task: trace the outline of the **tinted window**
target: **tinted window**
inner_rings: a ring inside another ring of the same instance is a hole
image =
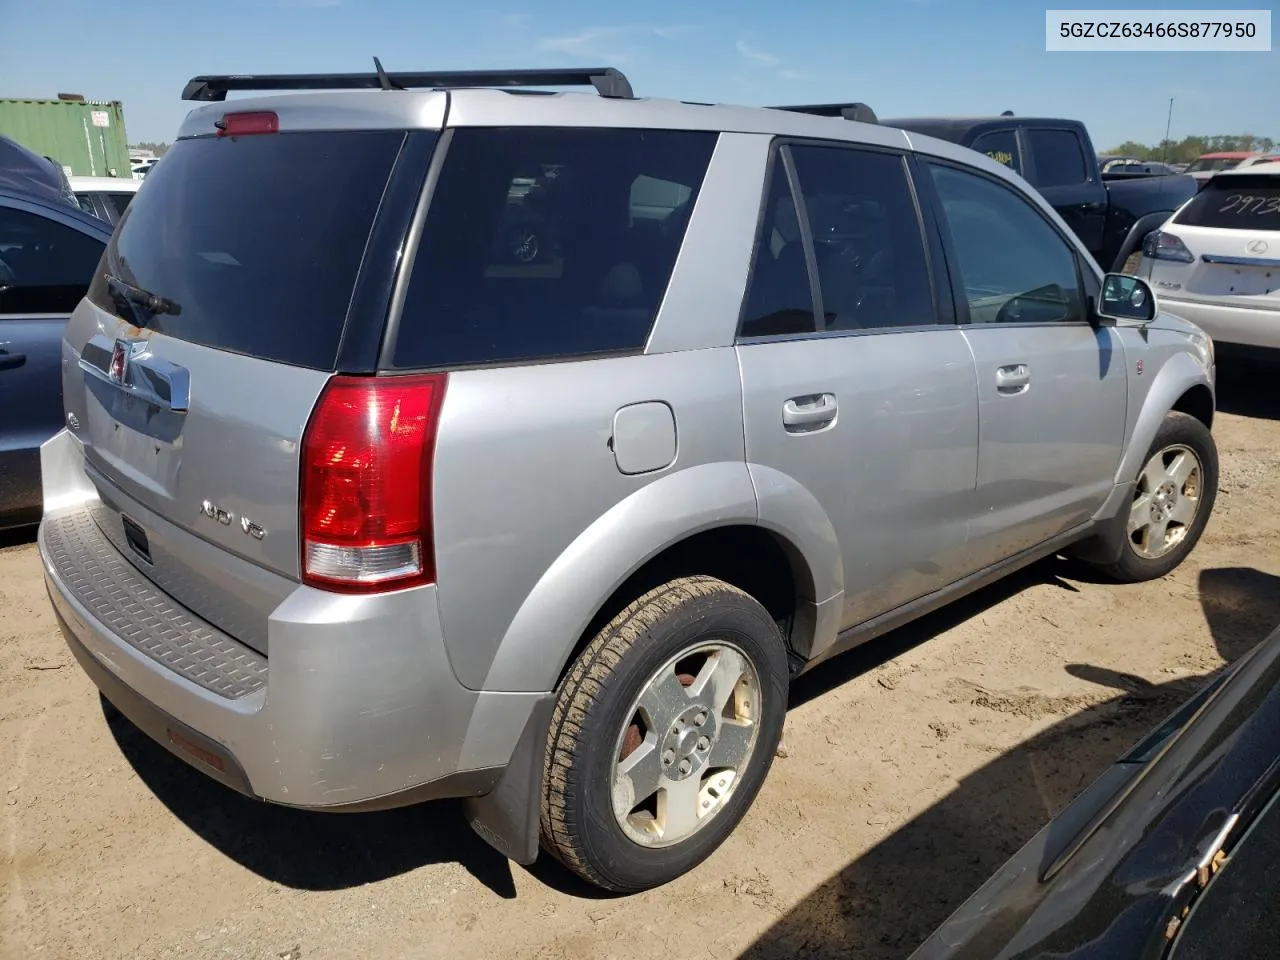
[[[76,196],[77,203],[82,211],[93,216],[100,216],[98,211],[93,201],[92,195],[87,193],[77,193]]]
[[[1221,177],[1211,181],[1176,215],[1175,222],[1196,226],[1256,230],[1280,230],[1280,176],[1240,174]]]
[[[648,219],[655,220],[663,220],[673,211],[679,208],[689,201],[693,190],[688,185],[645,175],[641,175],[634,180],[631,187],[630,206],[630,214],[632,221]]]
[[[1075,254],[1071,247],[1028,202],[1010,188],[983,177],[941,165],[929,165],[940,196],[973,322],[1044,322],[1085,320]]]
[[[824,319],[821,330],[856,330],[931,324],[935,322],[930,280],[917,210],[907,177],[904,159],[898,155],[842,148],[793,147],[792,152],[812,234]]]
[[[795,207],[782,160],[780,155],[773,164],[774,171],[766,203],[742,317],[740,335],[746,337],[812,333],[817,329],[809,275]]]
[[[0,314],[70,313],[83,297],[103,252],[104,243],[96,238],[37,214],[0,207]]]
[[[1197,172],[1227,170],[1239,166],[1243,158],[1239,157],[1223,157],[1211,158],[1201,157],[1189,165],[1186,172]]]
[[[113,209],[117,219],[121,218],[135,196],[135,191],[129,191],[127,192],[116,192],[104,193],[102,196],[105,201],[107,206]]]
[[[714,133],[605,129],[505,129],[456,129],[434,193],[407,293],[394,353],[396,367],[428,367],[516,361],[638,350],[643,347],[667,286],[716,138]]]
[[[106,272],[179,304],[182,314],[149,317],[148,326],[176,337],[231,351],[302,366],[332,370],[361,259],[378,205],[404,134],[358,131],[220,137],[178,141],[148,177],[149,186],[134,199],[111,241],[102,271],[94,282],[93,300],[105,309],[117,310],[101,277]]]
[[[1008,167],[1018,173],[1022,173],[1022,165],[1015,130],[1000,130],[981,135],[972,143],[971,148]]]
[[[1089,179],[1084,156],[1079,137],[1073,130],[1059,130],[1034,129],[1027,131],[1031,151],[1034,158],[1036,182],[1038,186],[1049,187],[1084,183]]]

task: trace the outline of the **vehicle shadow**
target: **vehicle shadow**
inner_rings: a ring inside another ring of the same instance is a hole
[[[1157,684],[1098,666],[1072,663],[1064,668],[1072,675],[1117,690],[1116,697],[1068,717],[963,779],[950,794],[897,830],[815,890],[776,923],[740,956],[745,960],[848,960],[887,960],[905,957],[1016,851],[1110,765],[1216,673]],[[1203,610],[1219,656],[1230,663],[1261,641],[1280,621],[1280,578],[1248,568],[1203,570],[1199,582]]]
[[[237,795],[171,755],[119,715],[108,712],[107,723],[123,755],[154,795],[197,835],[231,859],[268,880],[298,889],[321,890],[343,889],[393,877],[430,864],[456,862],[499,897],[515,897],[510,863],[475,835],[466,823],[459,802],[442,801],[379,813],[346,814],[314,813],[266,804]],[[810,701],[1033,586],[1048,584],[1075,591],[1065,577],[1076,577],[1079,569],[1069,561],[1055,558],[1037,563],[911,624],[815,669],[792,684],[791,707]],[[1214,636],[1259,638],[1267,618],[1280,621],[1280,590],[1270,577],[1250,570],[1205,571],[1201,586]],[[1185,681],[1165,689],[1137,689],[1120,698],[1114,711],[1096,707],[1098,719],[1082,718],[1081,726],[1119,727],[1096,750],[1073,761],[1082,771],[1071,775],[1071,790],[1078,790],[1192,687]],[[953,878],[947,870],[937,875],[947,893],[941,902],[953,906],[1051,815],[1038,798],[1023,791],[1021,797],[1032,799],[1029,816],[990,819],[1011,831],[997,843],[981,845],[968,872]],[[991,766],[1001,767],[961,792],[960,804],[987,802],[962,797],[1020,797],[1016,789],[1006,794],[1002,783],[1034,757],[1050,757],[1078,746],[1069,732],[1045,735],[1011,755]],[[529,870],[536,879],[564,894],[585,900],[612,896],[578,879],[546,854]],[[911,836],[933,834],[929,822],[910,826]],[[916,887],[908,876],[903,889],[929,889],[927,884]],[[858,920],[865,933],[877,924]]]
[[[1266,369],[1239,359],[1219,357],[1217,367],[1216,400],[1218,411],[1258,419],[1280,420],[1280,392],[1275,389],[1276,371]]]
[[[36,543],[39,525],[32,524],[0,530],[0,550]]]
[[[462,814],[461,802],[445,801],[383,812],[348,814],[311,812],[276,806],[244,797],[206,777],[162,748],[112,709],[103,709],[110,730],[124,756],[155,796],[195,834],[239,864],[274,883],[305,890],[341,890],[393,877],[429,864],[455,862],[504,900],[514,898],[515,890],[509,862],[472,833]]]
[[[154,795],[191,830],[222,853],[262,877],[290,887],[318,890],[341,889],[389,878],[432,863],[457,862],[501,898],[515,897],[510,863],[476,836],[465,822],[459,803],[445,801],[385,812],[353,814],[314,813],[266,804],[237,795],[175,757],[113,711],[107,711],[107,724],[123,755]],[[1053,582],[1065,589],[1076,589],[1060,577],[1064,561],[1048,560],[1027,568],[944,609],[816,669],[793,685],[792,707],[832,689],[1034,585]],[[601,899],[612,895],[582,881],[545,854],[530,870],[534,877],[562,893],[582,899]]]

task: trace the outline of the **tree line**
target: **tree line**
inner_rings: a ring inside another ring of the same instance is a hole
[[[1268,153],[1276,147],[1273,139],[1249,134],[1208,136],[1199,135],[1186,137],[1179,141],[1169,139],[1152,146],[1128,140],[1106,153],[1115,155],[1130,156],[1143,160],[1163,161],[1173,163],[1188,163],[1205,153],[1245,151]]]
[[[129,148],[151,151],[157,158],[163,156],[169,147],[169,144],[164,142],[138,142],[140,143],[131,144]]]

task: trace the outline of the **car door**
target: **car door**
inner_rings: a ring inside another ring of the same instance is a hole
[[[965,573],[966,524],[976,479],[978,430],[975,372],[969,349],[938,283],[941,252],[924,231],[905,156],[891,150],[796,143],[776,149],[737,346],[743,387],[746,457],[758,490],[799,486],[816,500],[838,540],[844,573],[843,626],[852,626],[941,587]]]
[[[1091,160],[1092,148],[1087,149],[1079,131],[1071,128],[1027,127],[1020,132],[1030,159],[1028,179],[1053,207],[1095,258],[1100,257],[1103,250],[1107,208],[1107,193],[1105,185],[1098,179],[1096,162]],[[1104,270],[1110,268],[1110,264],[1101,264]]]
[[[66,320],[85,293],[106,244],[107,232],[96,232],[71,216],[63,216],[49,206],[0,196],[0,526],[38,519],[41,501],[39,462],[39,446],[61,428],[63,421],[60,362],[62,333]]]
[[[1123,343],[1115,330],[1091,323],[1089,299],[1083,255],[1033,201],[1012,184],[969,168],[931,160],[927,164],[940,210],[963,330],[976,362],[980,432],[976,510],[970,526],[969,546],[983,567],[1038,546],[1087,522],[1111,492],[1123,447],[1127,405],[1127,378]]]

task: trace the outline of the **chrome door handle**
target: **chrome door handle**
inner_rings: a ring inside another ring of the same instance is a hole
[[[785,427],[796,432],[808,432],[834,422],[837,412],[837,403],[835,395],[830,393],[823,393],[790,398],[783,405],[782,419]]]
[[[1029,388],[1030,380],[1030,374],[1029,367],[1024,363],[1000,366],[996,372],[996,382],[998,391],[1002,394],[1009,395],[1016,395],[1024,392]]]

